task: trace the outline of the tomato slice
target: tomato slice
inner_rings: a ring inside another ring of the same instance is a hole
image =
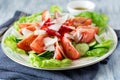
[[[19,31],[22,35],[22,29],[25,28],[31,31],[35,31],[36,29],[36,25],[37,27],[41,25],[38,23],[33,23],[35,24],[29,23],[22,23],[20,25],[19,23],[20,30]]]
[[[43,52],[44,50],[44,44],[43,39],[48,35],[46,34],[39,34],[37,38],[30,44],[31,49],[38,53],[39,54]]]
[[[95,30],[91,28],[92,29],[87,29],[84,28],[80,29],[80,30],[82,37],[80,41],[83,42],[89,43],[90,42],[94,39],[94,35],[96,34]]]
[[[67,26],[72,26],[73,24],[73,19],[70,19],[68,20],[63,24]]]
[[[56,43],[56,47],[55,51],[54,56],[55,59],[59,60],[63,59],[63,54],[62,56],[63,52],[59,44],[58,43],[57,41]]]
[[[21,49],[25,50],[26,51],[30,51],[31,50],[30,45],[35,39],[36,39],[37,35],[33,35],[33,34],[25,38],[21,41],[18,43],[17,42],[17,46]]]
[[[83,26],[83,24],[87,19],[88,18],[81,17],[77,17],[73,19],[73,26],[78,27],[79,26]]]
[[[85,25],[91,25],[92,23],[92,19],[88,19],[82,24]]]
[[[62,41],[62,45],[64,52],[64,53],[66,56],[67,57],[73,60],[80,58],[80,54],[74,47],[71,43],[70,40],[65,37],[63,37],[61,43]]]
[[[47,20],[51,18],[50,14],[48,10],[44,10],[42,14],[42,21],[46,21],[44,22],[49,21]]]
[[[33,25],[32,23],[22,23],[17,25],[21,28],[23,28]]]
[[[81,28],[86,29],[93,29],[97,35],[97,32],[98,34],[99,29],[96,25],[96,27],[89,25],[87,26],[80,26],[76,28],[79,29]]]
[[[36,29],[34,25],[30,25],[32,26],[27,26],[29,27],[25,28],[31,31],[35,31]]]

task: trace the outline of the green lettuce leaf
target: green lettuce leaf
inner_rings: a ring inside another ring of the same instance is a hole
[[[14,51],[18,53],[25,54],[27,53],[23,50],[18,48],[17,45],[17,40],[15,36],[13,35],[9,35],[11,36],[6,37],[4,41],[4,44],[8,47]]]
[[[111,46],[113,41],[111,40],[106,40],[101,43],[94,46],[93,48],[108,48],[108,50]]]
[[[94,56],[99,57],[103,55],[107,52],[108,52],[108,49],[104,48],[97,48],[92,50],[91,50],[86,53],[86,56]]]
[[[43,57],[39,57],[38,55],[34,53],[30,53],[29,56],[29,60],[32,65],[39,68],[53,68],[62,67],[69,66],[70,65],[72,61],[68,59],[59,60],[53,59],[47,59]]]
[[[57,11],[58,12],[62,12],[62,8],[60,6],[54,5],[50,7],[50,12],[53,13]]]

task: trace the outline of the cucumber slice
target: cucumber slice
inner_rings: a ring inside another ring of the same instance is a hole
[[[53,51],[46,51],[44,52],[39,54],[38,56],[40,57],[49,58],[53,57]]]
[[[81,55],[81,56],[85,55],[85,54],[89,49],[89,48],[88,44],[84,43],[80,43],[75,46],[75,47],[77,50]]]
[[[94,41],[93,41],[88,44],[90,48],[91,47],[92,47],[96,45],[97,43],[95,39]]]

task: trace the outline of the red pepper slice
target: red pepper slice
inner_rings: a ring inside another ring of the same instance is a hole
[[[40,29],[46,30],[44,29],[47,28],[55,23],[50,23],[51,20],[49,18],[43,25]]]
[[[62,36],[66,33],[72,30],[72,29],[65,25],[62,25],[59,31],[59,32]]]
[[[61,39],[62,37],[60,33],[54,30],[47,28],[45,29],[48,34],[51,35],[56,36]]]

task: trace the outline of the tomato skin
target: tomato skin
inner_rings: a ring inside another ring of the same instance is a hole
[[[72,26],[73,24],[73,19],[70,19],[68,20],[63,24],[67,26]]]
[[[61,34],[54,30],[47,28],[45,29],[48,34],[51,35],[56,36],[61,39],[62,38]]]
[[[35,24],[29,23],[22,23],[18,25],[20,29],[19,28],[19,33],[22,34],[22,29],[25,28],[31,31],[35,31],[36,30],[36,26],[39,27],[41,25],[38,23],[33,23]]]
[[[80,42],[84,42],[88,43],[92,41],[94,38],[94,36],[96,33],[94,29],[81,29],[81,31],[80,31],[83,37],[81,38]]]
[[[25,28],[31,31],[35,31],[36,29],[34,25],[30,25],[32,26],[27,26],[29,27]]]
[[[69,26],[64,25],[63,24],[58,32],[63,36],[64,36],[64,34],[72,30],[73,29],[69,28]]]
[[[88,18],[80,17],[75,17],[73,20],[73,26],[78,27],[79,26],[83,26],[83,24],[87,19]]]
[[[57,43],[59,42],[56,42],[56,47],[54,56],[56,58],[54,59],[61,60],[63,59],[62,50],[59,44]]]
[[[31,50],[30,45],[35,39],[37,36],[38,35],[33,35],[33,34],[25,38],[21,41],[18,43],[17,42],[17,47],[26,51],[30,51]]]
[[[49,21],[47,20],[51,18],[50,14],[48,10],[44,10],[42,13],[42,21],[46,21],[44,22]]]
[[[92,19],[88,19],[82,24],[84,25],[88,26],[86,25],[91,25],[92,23]]]
[[[63,36],[61,43],[62,41],[62,45],[64,52],[64,53],[66,56],[67,57],[73,60],[80,58],[80,54],[74,47],[69,40],[70,39],[68,39],[64,37]]]
[[[50,26],[54,24],[55,23],[50,23],[49,19],[48,21],[45,22],[40,29],[44,30]]]
[[[46,34],[39,34],[37,38],[30,44],[31,49],[38,53],[39,54],[43,52],[44,50],[44,44],[43,39],[48,35]]]
[[[18,24],[19,28],[25,28],[34,24],[29,23],[20,23],[22,24]]]

